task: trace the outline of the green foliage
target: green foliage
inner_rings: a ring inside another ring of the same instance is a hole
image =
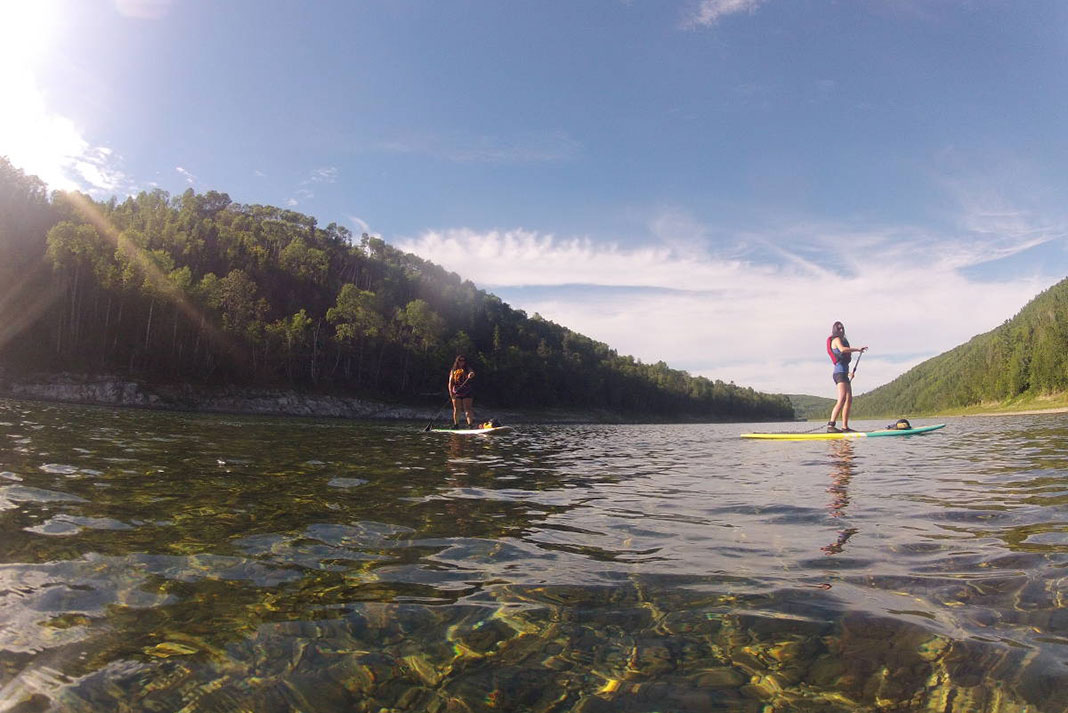
[[[266,326],[267,352],[273,356],[278,368],[283,369],[290,381],[294,381],[307,357],[307,350],[312,333],[314,322],[302,308],[298,313],[275,321]]]
[[[998,403],[1022,397],[1038,397],[1068,391],[1068,278],[1034,298],[1013,318],[990,332],[976,336],[968,342],[922,363],[888,384],[854,399],[853,414],[859,417],[891,416],[904,413],[913,414],[934,413],[986,403]]]
[[[416,299],[408,303],[402,310],[398,309],[396,320],[401,328],[401,335],[406,343],[420,349],[425,353],[432,347],[438,345],[446,327],[443,319],[431,309],[428,303],[421,299]]]
[[[359,290],[352,282],[342,286],[335,305],[327,310],[326,317],[328,321],[336,325],[335,338],[341,344],[353,344],[361,339],[379,337],[385,328],[385,320],[376,307],[374,293],[366,290]]]
[[[56,193],[49,202],[41,183],[0,160],[0,205],[10,210],[0,221],[4,235],[18,234],[18,254],[33,256],[55,286],[55,297],[28,321],[25,339],[0,341],[0,356],[17,368],[136,374],[145,379],[260,384],[287,382],[297,388],[317,388],[412,400],[444,395],[447,371],[456,353],[466,353],[477,372],[477,399],[500,406],[602,409],[661,418],[758,420],[792,418],[790,402],[783,397],[689,375],[660,362],[648,365],[536,315],[531,318],[444,269],[365,234],[358,239],[336,223],[320,229],[314,218],[276,207],[233,203],[225,193],[197,194],[190,190],[175,198],[159,190],[101,204],[85,196]]]
[[[835,399],[810,395],[788,394],[787,397],[793,406],[794,412],[797,418],[806,420],[813,419],[827,419],[836,401]]]
[[[257,285],[242,269],[234,269],[225,277],[218,281],[216,289],[211,299],[211,305],[219,309],[222,315],[222,325],[224,330],[236,334],[254,335],[268,310],[269,306],[265,300],[257,298]]]
[[[324,250],[314,248],[310,248],[304,239],[297,236],[281,252],[279,262],[281,269],[299,279],[315,283],[324,281],[329,265],[329,260]]]
[[[14,166],[4,157],[0,155],[0,278],[9,278],[36,262],[43,253],[44,246],[43,237],[50,227],[58,221],[48,199],[47,186],[35,176],[28,176]]]

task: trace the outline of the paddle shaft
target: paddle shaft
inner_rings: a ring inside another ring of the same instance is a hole
[[[423,430],[425,432],[429,432],[433,424],[437,419],[443,409],[452,404],[452,400],[450,396],[450,399],[442,406],[438,410],[434,415],[430,422],[427,424]]]

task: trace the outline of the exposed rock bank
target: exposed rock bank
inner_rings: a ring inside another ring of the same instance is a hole
[[[72,375],[50,375],[46,377],[24,378],[0,385],[0,395],[21,399],[171,410],[364,419],[405,419],[410,420],[433,417],[433,409],[389,404],[362,399],[322,394],[311,394],[279,389],[244,389],[233,387],[210,389],[185,385],[151,385],[125,379],[104,377],[83,377]]]

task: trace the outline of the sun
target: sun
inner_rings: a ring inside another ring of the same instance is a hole
[[[59,12],[58,2],[54,0],[0,0],[0,72],[32,67],[52,50]]]
[[[41,86],[38,78],[54,51],[64,4],[59,0],[0,0],[0,96],[4,97],[5,109],[0,115],[0,155],[6,156],[15,166],[42,179],[50,188],[68,190],[81,188],[86,182],[78,177],[93,165],[85,158],[92,148],[75,121],[52,110],[46,92]]]

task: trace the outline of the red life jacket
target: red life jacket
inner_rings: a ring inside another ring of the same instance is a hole
[[[832,362],[832,364],[837,365],[841,362],[847,365],[851,360],[851,354],[845,354],[840,357],[836,356],[832,347],[832,343],[835,335],[827,337],[826,344],[827,352]],[[844,337],[840,337],[843,347],[849,347],[848,341]]]

